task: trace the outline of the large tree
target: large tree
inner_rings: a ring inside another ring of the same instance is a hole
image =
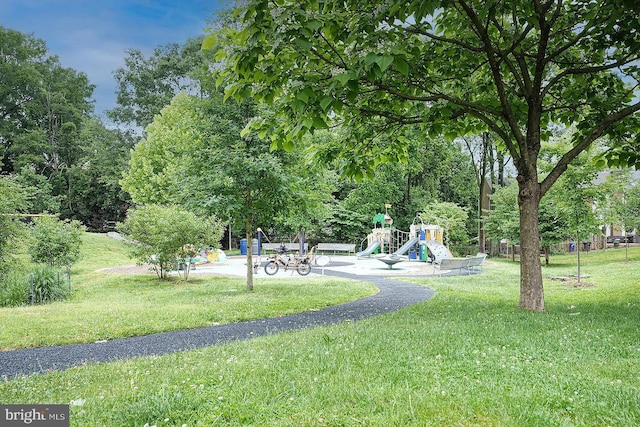
[[[122,177],[123,172],[128,168],[128,162],[131,150],[134,146],[135,136],[117,129],[108,129],[98,118],[87,118],[84,122],[77,142],[81,149],[80,159],[69,169],[69,181],[73,184],[67,196],[69,205],[73,208],[69,217],[82,221],[92,231],[102,231],[107,224],[124,220],[128,208],[131,202],[130,198],[121,188],[119,181]]]
[[[226,59],[227,95],[277,103],[278,120],[263,120],[255,125],[272,135],[274,144],[288,148],[304,134],[339,122],[347,130],[342,151],[333,154],[346,157],[345,172],[360,177],[373,169],[379,151],[386,160],[396,160],[406,141],[399,137],[392,148],[377,137],[382,134],[391,135],[400,127],[409,124],[421,124],[427,132],[452,137],[491,129],[501,140],[502,147],[512,158],[517,171],[521,242],[520,308],[541,311],[545,310],[539,247],[538,213],[540,201],[575,157],[606,133],[611,143],[636,135],[639,104],[637,96],[640,52],[640,26],[637,3],[630,0],[519,1],[511,0],[396,1],[320,0],[251,0],[243,8],[243,28],[210,34],[203,47],[214,47],[219,40],[227,45],[217,58]],[[546,176],[538,177],[538,158],[541,146],[550,134],[550,123],[578,124],[572,144]],[[636,155],[626,157],[625,162],[638,160]]]
[[[94,111],[91,98],[94,86],[90,84],[86,75],[70,68],[62,67],[57,56],[47,56],[47,48],[43,41],[18,32],[0,27],[0,45],[3,53],[0,57],[0,139],[2,145],[2,171],[15,172],[25,165],[34,165],[38,171],[49,177],[56,175],[60,193],[68,190],[66,171],[78,158],[80,147],[77,140],[83,119]]]
[[[124,60],[125,66],[116,70],[113,74],[118,85],[117,94],[117,100],[118,106],[107,112],[109,118],[122,125],[144,128],[152,122],[155,116],[178,94],[182,92],[196,95],[200,95],[206,92],[206,86],[214,86],[205,82],[210,78],[210,73],[207,77],[202,71],[207,69],[210,62],[207,57],[210,53],[200,50],[201,39],[189,39],[182,45],[174,43],[156,47],[151,55],[147,57],[139,50],[131,49],[126,51],[127,55]]]
[[[33,118],[29,113],[29,106],[38,95],[41,82],[41,71],[46,60],[46,47],[43,41],[10,29],[0,28],[0,43],[3,52],[0,58],[0,133],[1,150],[0,165],[3,171],[13,171],[13,163],[16,155],[12,151],[13,146],[30,128],[34,127]]]
[[[229,221],[242,223],[248,242],[253,238],[256,225],[269,224],[275,216],[303,212],[307,206],[307,189],[301,185],[306,174],[300,167],[295,153],[270,152],[269,143],[253,135],[239,135],[249,120],[257,114],[256,106],[253,102],[236,103],[223,103],[221,96],[204,99],[182,94],[176,97],[146,129],[147,135],[131,154],[130,169],[122,180],[123,189],[130,193],[133,201],[142,204],[176,204],[203,215],[214,215]],[[247,256],[247,289],[253,290],[252,252],[249,244]]]

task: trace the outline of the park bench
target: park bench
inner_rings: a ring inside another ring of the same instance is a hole
[[[468,275],[470,275],[472,271],[478,271],[483,264],[487,255],[483,253],[479,253],[475,256],[463,258],[444,258],[439,263],[435,262],[433,264],[434,268],[433,273],[435,275],[437,271],[440,277],[442,275],[442,271],[446,270],[450,271],[457,270],[459,274],[462,274],[463,269],[466,270]]]
[[[469,263],[466,269],[470,272],[469,273],[472,271],[480,271],[487,256],[487,254],[483,253],[478,253],[476,256],[468,257]]]
[[[355,244],[341,243],[318,243],[316,250],[320,253],[331,252],[336,255],[338,252],[355,253],[355,249],[356,245]]]
[[[263,253],[270,252],[278,252],[283,243],[261,243],[261,249]],[[300,246],[300,242],[285,242],[284,245],[288,251],[294,252],[299,251]],[[306,254],[308,251],[308,243],[304,243],[304,250]]]
[[[471,258],[444,258],[439,262],[433,262],[433,274],[435,275],[437,270],[439,276],[441,276],[443,270],[451,271],[458,270],[458,273],[461,274],[463,269],[468,270],[469,263]]]

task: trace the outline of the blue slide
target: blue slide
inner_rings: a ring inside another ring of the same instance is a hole
[[[408,252],[411,247],[417,243],[418,243],[419,239],[418,237],[415,237],[411,239],[396,251],[392,254],[398,256],[403,255]]]
[[[370,244],[366,249],[362,251],[357,253],[356,256],[360,257],[365,256],[367,256],[371,254],[380,246],[381,242],[377,241],[375,241]]]
[[[405,261],[407,257],[402,257],[409,249],[419,241],[419,237],[414,237],[407,242],[401,247],[391,255],[385,257],[381,257],[375,258],[378,260],[388,265],[388,269],[392,269],[395,264]]]

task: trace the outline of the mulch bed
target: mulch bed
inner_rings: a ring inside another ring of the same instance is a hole
[[[587,278],[591,276],[585,275],[581,275],[579,282],[577,276],[578,275],[568,275],[566,276],[555,276],[551,277],[551,280],[560,281],[563,285],[578,288],[592,287],[595,286],[593,283],[585,282],[581,280]]]

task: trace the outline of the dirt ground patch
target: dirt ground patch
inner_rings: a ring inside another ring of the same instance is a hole
[[[141,266],[135,265],[121,266],[101,269],[96,271],[109,274],[132,275],[156,275],[156,272],[152,269],[152,265],[148,264],[140,265]],[[198,265],[195,269],[192,267],[189,278],[195,277],[196,274],[198,277],[215,276],[228,276],[230,275],[209,270],[207,271],[198,270]],[[176,275],[175,270],[169,273],[172,276]]]
[[[592,283],[582,281],[590,276],[586,275],[581,275],[581,279],[579,282],[576,275],[568,275],[566,276],[557,276],[551,277],[551,280],[558,281],[562,282],[563,285],[578,288],[588,287],[592,287],[595,285]]]
[[[114,274],[156,274],[152,269],[151,265],[139,265],[141,266],[133,265],[123,266],[99,269],[97,271],[105,273]]]

